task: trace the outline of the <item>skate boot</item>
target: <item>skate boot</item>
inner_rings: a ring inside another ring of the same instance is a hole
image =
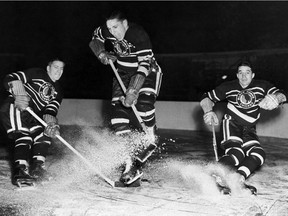
[[[34,182],[35,182],[33,177],[29,175],[28,168],[27,166],[23,164],[16,165],[13,172],[12,183],[20,188],[27,187],[33,187],[35,186]]]
[[[216,174],[212,174],[212,177],[216,178],[215,179],[215,181],[216,185],[221,193],[222,194],[227,195],[231,195],[231,190],[230,188],[224,180],[220,176]]]
[[[51,174],[50,176],[49,174],[45,168],[45,163],[42,161],[35,160],[32,165],[31,167],[31,171],[30,172],[31,176],[36,180],[34,181],[41,182],[47,182],[51,180],[52,178]]]
[[[256,187],[253,186],[246,183],[245,181],[245,177],[241,175],[240,180],[241,187],[246,190],[250,190],[251,194],[256,196],[257,195],[257,191]]]
[[[141,184],[141,178],[143,174],[140,162],[139,162],[136,160],[130,167],[126,167],[126,168],[122,174],[122,175],[120,178],[120,182],[121,182],[127,187],[139,187]]]

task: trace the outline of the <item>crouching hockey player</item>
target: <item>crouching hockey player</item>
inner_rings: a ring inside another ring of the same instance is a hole
[[[126,92],[123,92],[115,76],[113,80],[112,99],[112,110],[111,125],[114,132],[118,135],[125,136],[131,133],[131,128],[132,120],[134,113],[130,106],[135,105],[136,109],[146,126],[151,144],[141,153],[135,158],[128,162],[126,167],[120,180],[127,186],[131,186],[140,179],[143,174],[141,168],[149,157],[157,147],[155,139],[156,122],[155,117],[155,104],[160,88],[162,77],[161,69],[155,59],[149,37],[142,27],[133,23],[129,23],[125,16],[120,12],[113,12],[106,20],[106,25],[101,26],[96,28],[89,46],[101,63],[109,66],[109,59],[116,63],[118,72],[127,90]],[[107,51],[104,45],[107,41],[111,42],[113,49],[113,53]]]
[[[63,98],[58,81],[62,75],[64,67],[64,62],[58,59],[54,59],[48,63],[46,70],[39,68],[33,68],[8,74],[4,79],[4,86],[9,91],[9,95],[0,108],[0,115],[2,123],[7,132],[8,138],[12,140],[14,144],[13,153],[13,164],[12,183],[20,187],[25,186],[32,186],[36,182],[48,180],[49,176],[45,168],[45,161],[49,147],[51,143],[51,139],[60,134],[56,116]],[[37,114],[42,117],[48,126],[45,129],[27,110],[28,106]]]
[[[220,101],[224,100],[228,101],[226,110],[223,117],[221,128],[223,135],[223,139],[221,143],[221,147],[225,152],[223,156],[219,159],[219,163],[234,169],[239,175],[239,182],[242,187],[250,190],[252,194],[256,194],[257,192],[256,188],[245,183],[246,180],[249,176],[263,165],[266,157],[265,152],[261,145],[256,132],[256,125],[260,117],[260,109],[271,110],[276,108],[287,100],[287,96],[284,92],[265,80],[254,80],[255,74],[249,61],[243,61],[238,65],[236,75],[238,79],[223,83],[214,89],[204,94],[200,103],[201,106],[204,112],[204,122],[209,125],[213,124],[218,125],[219,123],[217,116],[213,109],[214,104]],[[219,187],[227,193],[231,192],[220,179],[214,176]]]

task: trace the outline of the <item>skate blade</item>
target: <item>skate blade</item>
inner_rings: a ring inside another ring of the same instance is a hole
[[[21,182],[16,182],[17,186],[18,187],[14,190],[22,191],[27,190],[33,190],[37,187],[34,186],[36,186],[34,182],[27,182],[19,181]]]
[[[250,191],[251,193],[251,195],[256,196],[257,196],[257,190],[254,186],[250,185],[244,183],[244,189]]]
[[[141,173],[133,178],[134,179],[131,179],[125,184],[129,185],[133,184],[135,182],[143,176],[143,172]]]
[[[121,181],[116,181],[114,185],[114,187],[128,188],[131,187],[140,187],[141,185],[140,181],[142,180],[139,179],[130,184],[126,184]]]

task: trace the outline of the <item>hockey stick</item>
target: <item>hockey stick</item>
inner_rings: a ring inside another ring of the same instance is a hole
[[[213,137],[213,146],[215,157],[216,162],[218,162],[218,155],[217,146],[216,135],[215,130],[214,123],[212,123],[212,127]]]
[[[113,61],[110,59],[109,58],[109,63],[119,83],[121,87],[123,92],[125,93],[126,92],[126,88],[121,79],[121,78],[118,73],[117,70],[114,65]],[[136,108],[134,104],[132,105],[131,106],[131,107],[138,121],[142,127],[145,133],[147,134],[147,130],[146,126],[143,121]]]
[[[94,167],[89,161],[85,158],[74,148],[66,141],[59,135],[56,135],[57,138],[72,151],[80,158],[81,158],[83,162],[85,162],[89,167],[90,168],[100,177],[104,180],[110,185],[113,187],[115,187],[115,185],[114,181],[111,180],[105,176],[97,170]],[[34,114],[33,110],[29,107],[25,109],[36,119],[45,127],[47,127],[47,123],[43,120],[35,113]]]

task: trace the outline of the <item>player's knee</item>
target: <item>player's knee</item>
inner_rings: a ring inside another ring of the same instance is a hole
[[[219,164],[221,164],[230,168],[235,168],[235,161],[233,157],[234,156],[228,155],[224,155],[219,159],[218,163],[219,161]]]
[[[150,111],[155,109],[154,103],[155,105],[156,98],[154,94],[148,94],[142,93],[144,94],[140,94],[138,99],[137,102],[136,106],[137,110],[139,110],[141,112],[145,112]]]
[[[128,123],[126,124],[127,123],[123,124],[119,123],[117,124],[113,124],[111,125],[111,129],[113,130],[116,135],[122,135],[122,136],[127,134],[131,132],[131,128],[130,128]]]
[[[264,164],[266,158],[266,154],[263,148],[259,146],[255,146],[251,148],[247,153],[247,155],[253,158],[260,166]]]
[[[224,150],[224,152],[225,152],[222,160],[224,165],[225,164],[232,166],[237,166],[242,162],[245,157],[245,154],[241,147],[241,142],[237,140],[233,140],[231,139],[222,143],[221,146]]]
[[[243,150],[241,148],[237,147],[234,147],[230,148],[225,151],[225,155],[229,155],[234,161],[234,166],[238,166],[243,160],[245,158],[245,154]]]
[[[30,136],[26,136],[22,135],[24,136],[18,137],[15,141],[15,148],[20,147],[26,147],[30,148],[32,143],[32,138]]]

